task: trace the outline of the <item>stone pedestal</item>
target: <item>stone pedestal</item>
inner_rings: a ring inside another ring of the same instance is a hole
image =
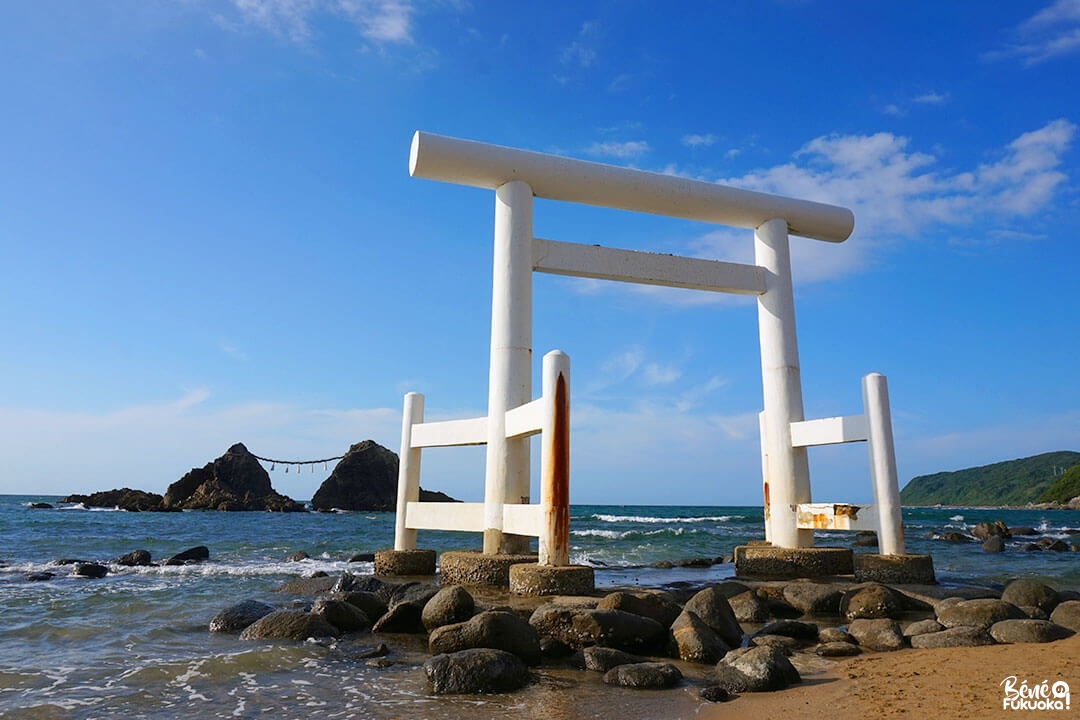
[[[777,579],[810,578],[844,575],[853,575],[853,552],[847,548],[780,548],[767,545],[749,545],[735,547],[735,576]]]
[[[510,582],[510,566],[517,564],[537,563],[537,554],[504,554],[486,555],[476,551],[450,551],[441,554],[440,565],[440,585],[476,585],[509,588]]]
[[[413,550],[400,550],[384,549],[375,552],[374,563],[374,575],[389,576],[431,576],[435,575],[436,555],[434,550],[417,549]]]
[[[534,596],[557,595],[588,595],[595,589],[594,572],[592,567],[575,565],[559,566],[547,566],[534,564],[513,564],[509,570],[509,587],[512,592],[523,595]]]
[[[856,580],[860,582],[876,582],[884,584],[936,584],[936,579],[932,559],[929,555],[883,555],[864,553],[859,553],[854,555],[854,572]]]

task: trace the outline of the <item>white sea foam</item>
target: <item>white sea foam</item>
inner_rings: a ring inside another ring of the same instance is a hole
[[[602,514],[595,514],[590,517],[603,522],[629,522],[653,524],[666,523],[686,523],[709,522],[727,522],[733,519],[742,519],[742,516],[732,516],[728,515],[696,517],[663,517],[641,516],[626,516]]]
[[[958,521],[956,522],[963,521],[965,519],[963,515],[955,515],[948,518],[952,521]]]

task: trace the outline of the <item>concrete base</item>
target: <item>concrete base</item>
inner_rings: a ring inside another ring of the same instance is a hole
[[[735,547],[735,576],[782,579],[807,578],[853,574],[853,552],[847,548],[781,548],[763,545],[749,545]]]
[[[375,551],[374,564],[374,575],[389,576],[431,576],[435,575],[436,554],[434,550],[417,549],[413,550],[401,550],[384,549]]]
[[[510,584],[509,575],[511,565],[537,562],[537,554],[485,555],[477,551],[452,551],[442,553],[440,560],[440,585],[477,585],[508,588]]]
[[[511,592],[523,595],[535,596],[554,595],[588,595],[595,589],[594,572],[592,567],[575,565],[563,566],[545,566],[534,564],[513,564],[509,570],[509,585]]]
[[[883,555],[864,553],[859,553],[854,555],[854,572],[857,582],[876,582],[886,584],[936,584],[936,579],[932,559],[929,555]]]

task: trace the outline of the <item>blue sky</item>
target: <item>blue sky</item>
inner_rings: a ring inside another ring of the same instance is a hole
[[[594,2],[515,4],[445,0],[108,0],[94,3],[43,1],[0,6],[0,493],[62,493],[128,486],[157,491],[240,440],[258,455],[302,459],[334,456],[367,437],[397,450],[403,392],[425,392],[429,420],[483,415],[487,394],[493,192],[409,178],[408,143],[417,129],[844,205],[856,212],[856,231],[844,245],[792,238],[796,312],[807,417],[860,413],[860,377],[874,370],[889,376],[900,479],[1059,449],[1080,449],[1078,125],[1080,121],[1080,1],[1022,2]],[[758,505],[761,485],[756,417],[762,402],[755,305],[744,298],[534,275],[534,354],[562,348],[573,360],[572,502]],[[752,258],[752,232],[537,200],[534,231],[541,238],[741,261]],[[811,451],[814,500],[860,502],[871,499],[864,445]],[[421,484],[467,499],[482,499],[482,449],[426,451]],[[327,474],[272,473],[277,490],[307,499]]]

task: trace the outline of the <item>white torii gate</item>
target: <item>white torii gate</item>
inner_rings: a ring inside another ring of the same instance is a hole
[[[532,272],[537,272],[757,296],[764,407],[761,422],[766,537],[778,548],[812,548],[814,528],[878,530],[881,555],[904,554],[899,493],[885,376],[874,373],[863,378],[864,415],[805,421],[798,359],[788,234],[842,243],[853,231],[854,217],[849,209],[675,177],[418,132],[412,139],[409,168],[411,176],[495,190],[494,260],[488,414],[483,423],[486,437],[462,444],[487,443],[483,512],[484,554],[519,553],[527,548],[527,538],[503,533],[504,507],[530,502],[529,437],[507,433],[507,413],[531,402],[532,318]],[[576,244],[533,237],[533,197],[627,210],[753,229],[756,263],[751,265]],[[811,503],[807,446],[868,440],[875,507]],[[405,468],[407,447],[403,444],[396,549],[415,547],[415,534],[406,524],[404,478],[419,467]]]

